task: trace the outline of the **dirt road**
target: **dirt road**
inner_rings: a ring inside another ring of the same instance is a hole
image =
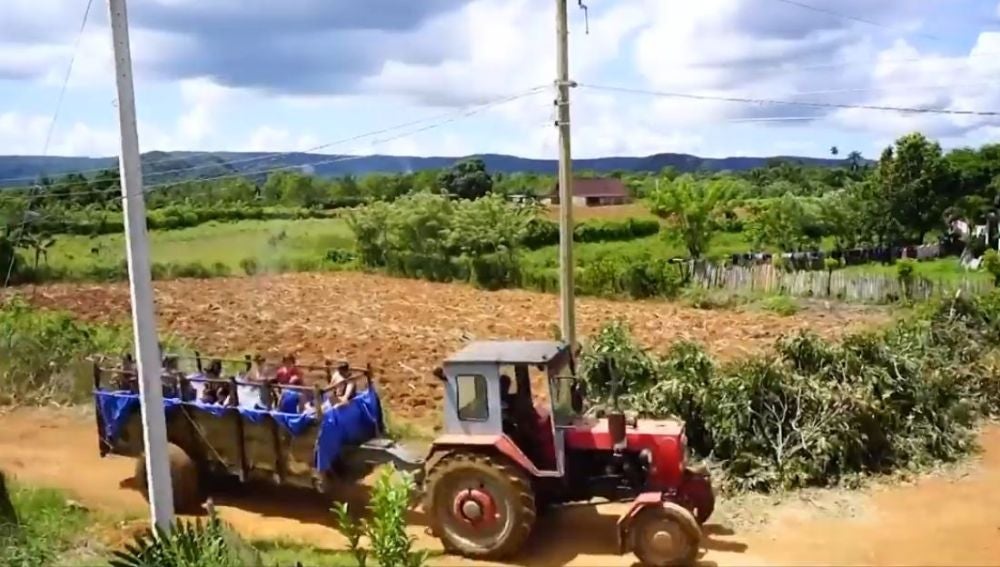
[[[850,517],[836,517],[824,511],[824,496],[805,503],[799,498],[773,508],[766,523],[751,532],[734,533],[724,525],[709,524],[703,565],[997,565],[1000,559],[1000,426],[991,426],[982,434],[983,456],[961,476],[927,477],[909,485],[868,489],[852,497],[854,512]],[[133,463],[120,457],[98,458],[93,417],[80,410],[31,410],[0,414],[0,468],[28,483],[65,489],[87,507],[140,518],[145,512],[143,499],[129,486]],[[247,537],[292,540],[338,549],[344,542],[330,526],[327,505],[314,495],[257,490],[217,497],[223,517]],[[613,529],[620,505],[562,509],[543,521],[539,533],[518,563],[525,566],[629,566],[632,558],[615,556]],[[423,547],[438,548],[419,526],[413,530]],[[443,557],[433,562],[442,565],[469,565],[459,560]],[[421,519],[417,512],[413,519],[418,526]]]

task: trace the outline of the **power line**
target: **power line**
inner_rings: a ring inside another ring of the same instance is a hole
[[[893,31],[899,31],[894,27],[880,22],[835,11],[796,0],[774,0],[774,1],[827,15],[832,17],[855,22],[886,29]],[[943,38],[925,33],[918,33],[911,34],[936,41],[947,41]]]
[[[461,110],[442,113],[420,119],[414,120],[322,144],[299,151],[278,152],[226,161],[206,163],[188,167],[151,173],[144,177],[151,178],[171,173],[179,173],[214,167],[224,167],[261,161],[269,161],[294,153],[311,153],[339,145],[433,121],[446,120],[455,116],[462,117],[474,114],[487,109],[528,96],[536,94],[549,87],[545,85],[539,85],[512,95],[508,95],[490,100]],[[93,170],[85,170],[73,172],[67,172],[61,175],[80,174],[92,171],[104,171],[108,168],[98,168]],[[71,181],[46,185],[47,189],[72,185]],[[171,185],[187,181],[200,181],[205,179],[191,179],[174,181],[164,184]],[[249,175],[253,172],[245,172],[241,175]],[[0,180],[1,183],[11,180]],[[78,193],[82,195],[87,193]]]
[[[308,167],[362,159],[369,156],[363,155],[340,155],[320,160],[310,161],[298,164],[221,175],[204,178],[154,184],[145,187],[146,193],[187,182],[205,182],[236,178],[242,178],[276,172],[300,169]],[[460,112],[454,112],[446,119],[435,122],[417,129],[411,130],[392,136],[371,141],[372,145],[376,145],[411,136],[440,127],[477,114],[496,106],[541,93],[545,87],[537,87],[527,91],[500,99]],[[118,188],[108,188],[80,192],[73,195],[97,195],[121,192]],[[347,140],[356,140],[398,129],[406,124],[400,126],[378,130],[356,136]],[[30,202],[48,197],[44,192],[24,197]],[[51,185],[47,187],[54,187],[58,185]]]
[[[950,109],[923,107],[907,107],[884,105],[875,105],[797,101],[762,98],[741,97],[648,90],[626,87],[585,84],[578,84],[579,87],[606,91],[695,100],[767,105],[786,105],[819,108],[852,109],[907,113],[995,117],[1000,115],[1000,111],[988,111],[957,109]]]

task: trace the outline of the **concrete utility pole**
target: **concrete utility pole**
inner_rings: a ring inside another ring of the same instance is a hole
[[[141,410],[151,518],[154,524],[164,530],[169,530],[174,513],[161,380],[161,364],[156,327],[146,222],[143,185],[137,129],[126,4],[126,0],[108,0],[115,60],[121,147],[120,160],[120,173],[129,274],[137,371],[141,401]]]
[[[573,84],[569,81],[567,0],[556,0],[557,62],[557,126],[559,130],[560,149],[558,178],[560,209],[560,318],[562,337],[574,349],[576,344],[574,271],[574,266],[572,249],[574,224],[573,219],[572,165],[571,159],[569,90]]]

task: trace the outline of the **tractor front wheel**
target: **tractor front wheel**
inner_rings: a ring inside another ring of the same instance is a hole
[[[198,467],[194,461],[187,452],[176,444],[168,443],[168,456],[174,505],[175,510],[180,513],[196,513],[203,502]],[[135,478],[144,497],[148,500],[148,479],[145,455],[141,454],[136,461],[135,472]]]
[[[656,567],[671,567],[690,566],[695,562],[700,546],[700,530],[695,519],[689,511],[678,505],[669,502],[659,506],[651,506],[639,512],[630,525],[629,532],[632,550],[643,566]]]
[[[715,495],[710,476],[706,470],[693,470],[689,469],[684,471],[684,478],[678,492],[678,502],[692,513],[699,524],[704,524],[711,516],[714,510],[715,502]]]
[[[531,482],[522,470],[501,457],[478,453],[453,453],[443,458],[428,472],[424,506],[433,533],[440,538],[446,551],[478,559],[505,559],[518,552],[531,534],[536,519],[536,504]]]

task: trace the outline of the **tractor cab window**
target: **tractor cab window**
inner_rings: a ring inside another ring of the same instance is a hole
[[[456,381],[458,408],[458,415],[459,419],[470,421],[484,421],[488,419],[489,413],[488,405],[487,384],[485,377],[481,375],[458,375]]]

